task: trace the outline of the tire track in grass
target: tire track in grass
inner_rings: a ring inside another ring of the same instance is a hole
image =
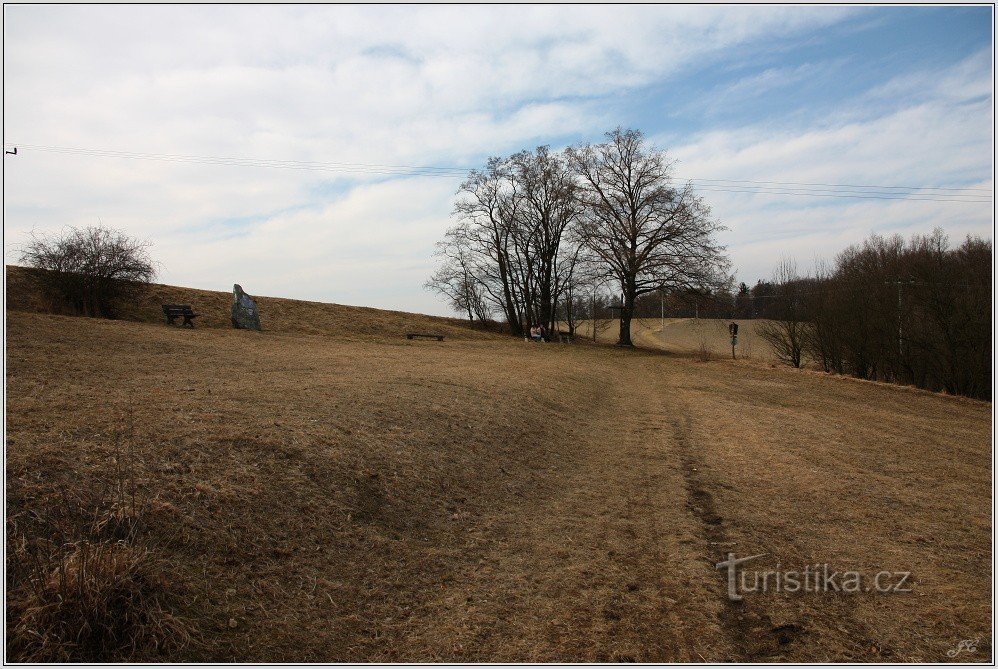
[[[720,620],[736,655],[724,660],[729,661],[772,660],[772,656],[777,655],[782,647],[793,642],[803,630],[795,625],[774,626],[769,616],[747,601],[731,599],[728,594],[728,568],[717,568],[718,564],[733,556],[738,557],[735,544],[729,538],[724,519],[719,513],[710,489],[712,485],[708,473],[696,456],[696,450],[691,441],[692,428],[689,412],[684,409],[680,415],[672,419],[674,439],[681,462],[687,491],[686,510],[696,518],[700,526],[705,559],[717,573],[717,585],[715,589],[722,600]]]
[[[552,661],[627,662],[700,661],[716,647],[728,645],[715,618],[719,606],[697,561],[696,525],[682,509],[686,493],[670,434],[656,414],[649,376],[639,358],[614,362],[624,367],[624,374],[603,384],[584,411],[574,439],[545,445],[556,450],[558,466],[535,472],[536,482],[523,482],[524,496],[475,523],[478,550],[472,550],[450,586],[431,607],[427,628],[415,631],[430,647],[422,656],[465,661]]]

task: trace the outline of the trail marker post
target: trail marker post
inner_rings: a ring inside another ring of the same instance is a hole
[[[738,329],[738,324],[735,322],[731,322],[728,327],[729,327],[729,333],[731,337],[732,355],[732,360],[736,359],[736,349]]]

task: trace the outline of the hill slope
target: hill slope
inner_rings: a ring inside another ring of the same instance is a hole
[[[981,638],[975,660],[990,656],[990,404],[725,360],[702,364],[680,356],[593,346],[543,345],[470,333],[454,342],[409,342],[394,333],[402,317],[358,309],[351,322],[368,340],[337,338],[338,325],[320,331],[248,332],[222,327],[184,330],[153,322],[110,321],[8,311],[7,511],[10,660],[40,652],[22,626],[39,625],[27,555],[57,543],[70,575],[82,542],[144,549],[159,562],[125,583],[156,599],[192,632],[191,642],[173,647],[145,643],[98,658],[221,661],[698,661],[707,660],[808,661],[944,660],[958,639]],[[752,566],[794,568],[825,562],[840,570],[913,572],[911,594],[749,593],[741,603],[728,601],[726,574],[713,566],[728,554],[767,554]],[[284,322],[309,324],[303,304],[287,300]],[[122,587],[122,576],[111,575],[101,591]]]
[[[346,338],[398,337],[406,332],[433,332],[459,339],[492,338],[490,333],[471,327],[467,320],[437,317],[421,314],[254,295],[260,314],[263,329],[269,332],[324,335]],[[125,307],[120,315],[121,319],[149,323],[165,323],[161,304],[190,304],[199,315],[195,327],[231,329],[230,311],[232,302],[232,292],[211,291],[160,284],[150,284],[136,303]],[[6,269],[8,310],[60,313],[59,309],[44,297],[37,281],[38,270],[8,265]]]

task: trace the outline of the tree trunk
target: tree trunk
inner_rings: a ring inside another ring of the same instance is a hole
[[[627,282],[624,287],[624,300],[620,314],[620,331],[617,346],[633,346],[631,338],[631,322],[635,304],[636,296],[636,288],[631,282]]]
[[[504,305],[507,319],[512,335],[519,337],[524,335],[521,316],[515,308],[510,285],[509,269],[505,257],[501,251],[498,257],[498,261],[501,281],[503,288]]]
[[[550,287],[545,281],[540,287],[540,307],[539,320],[548,330],[549,334],[554,334],[555,323],[554,314],[552,308],[550,294]]]

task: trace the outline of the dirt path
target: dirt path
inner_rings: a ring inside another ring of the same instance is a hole
[[[455,629],[460,618],[464,635],[437,649],[433,656],[495,661],[694,661],[731,655],[731,643],[719,624],[720,599],[702,555],[703,535],[699,517],[691,512],[679,454],[669,444],[673,435],[662,429],[668,415],[653,409],[653,397],[638,393],[642,406],[626,411],[634,402],[633,387],[620,384],[609,388],[601,409],[587,421],[589,438],[561,445],[565,464],[544,473],[549,489],[557,492],[495,516],[479,529],[488,542],[480,558],[437,603],[438,614],[427,621],[432,627]]]

